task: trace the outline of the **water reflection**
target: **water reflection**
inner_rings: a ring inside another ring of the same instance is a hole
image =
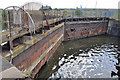
[[[62,45],[61,45],[50,59],[47,65],[42,68],[38,74],[37,77],[42,78],[78,78],[112,78],[110,77],[116,78],[120,77],[120,50],[118,50],[119,45],[118,44],[120,39],[117,37],[113,37],[102,35],[104,36],[100,36],[83,39],[72,41],[62,43]]]

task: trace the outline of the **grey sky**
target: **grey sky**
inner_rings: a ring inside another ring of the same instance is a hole
[[[96,8],[94,7],[99,8],[116,8],[117,10],[118,6],[118,3],[120,0],[4,0],[0,0],[0,8],[4,8],[10,6],[20,6],[26,3],[27,2],[40,2],[45,5],[49,5],[53,8],[73,8],[80,7],[81,4],[83,8]],[[96,1],[97,1],[97,6],[94,5],[96,5]]]

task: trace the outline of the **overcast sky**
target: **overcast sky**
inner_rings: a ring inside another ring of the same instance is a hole
[[[118,3],[120,0],[0,0],[0,8],[4,8],[10,6],[20,6],[26,3],[27,2],[41,2],[42,4],[51,6],[53,8],[73,8],[80,7],[80,5],[84,8],[96,8],[94,7],[99,8],[112,8],[117,9],[118,7]]]

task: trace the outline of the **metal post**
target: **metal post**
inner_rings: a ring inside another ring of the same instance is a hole
[[[37,27],[41,27],[41,13],[40,15],[40,26]]]
[[[11,24],[10,15],[10,11],[8,11],[8,15],[9,23],[8,22],[9,26],[9,30],[10,34],[9,38],[10,48],[10,61],[12,64],[12,56],[13,52],[12,54],[13,46],[12,37],[11,28]]]
[[[55,25],[56,20],[55,9],[54,11],[54,16],[55,18],[54,23],[54,27]]]
[[[50,18],[49,13],[49,9],[48,12],[48,21]]]
[[[32,31],[31,28],[32,28],[30,25],[30,37],[32,41],[32,45],[33,43]],[[34,34],[35,34],[35,33],[34,32]]]
[[[27,14],[26,13],[27,24],[29,27],[29,18]],[[31,16],[32,18],[32,13]]]
[[[42,15],[43,19],[42,22],[42,30],[44,27],[44,32],[45,34],[44,22],[44,18],[43,14],[44,16],[43,6],[42,4]]]
[[[16,17],[15,12],[15,8],[13,6],[13,22],[15,27],[15,19]]]
[[[54,23],[54,11],[52,11],[52,15],[51,13],[53,20],[53,28],[55,26]]]
[[[59,23],[59,10],[58,12],[58,25]]]
[[[21,13],[22,9],[20,9],[20,27],[22,27],[22,26],[21,23],[22,25],[21,17]]]
[[[58,14],[58,9],[57,12],[57,23],[59,19]]]
[[[24,11],[22,9],[22,29],[24,26]],[[24,5],[23,8],[24,10]]]
[[[46,20],[47,25],[49,28],[49,26],[46,15],[45,14],[43,10],[43,14]]]

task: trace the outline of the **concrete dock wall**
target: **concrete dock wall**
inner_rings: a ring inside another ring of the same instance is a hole
[[[14,79],[15,80],[14,78],[25,78],[25,75],[21,73],[23,72],[20,71],[14,66],[5,59],[0,55],[0,61],[3,63],[0,64],[1,68],[0,66],[1,70],[0,71],[0,76],[1,80],[5,80],[4,79],[8,80],[10,78]],[[6,78],[7,78],[8,79],[6,79]]]
[[[44,36],[43,37],[39,37],[36,43],[33,44],[26,49],[22,52],[17,55],[17,56],[13,58],[13,65],[14,65],[27,76],[29,76],[33,78],[34,78],[37,73],[38,73],[41,68],[49,59],[53,54],[59,46],[63,40],[65,41],[74,39],[86,37],[91,36],[102,34],[104,34],[106,32],[107,28],[107,22],[98,21],[95,21],[91,22],[67,22],[64,26],[64,23],[59,24],[58,26],[54,27],[50,30],[49,30],[40,36]]]
[[[65,18],[67,19],[60,18],[62,19],[58,18],[48,20],[49,25],[47,25],[46,21],[43,21],[44,27],[42,26],[36,29],[36,34],[32,35],[27,32],[23,33],[24,31],[20,33],[18,34],[20,35],[16,35],[12,38],[16,41],[13,43],[18,42],[21,44],[16,44],[12,53],[12,55],[8,54],[7,56],[5,51],[4,54],[5,54],[4,58],[10,61],[11,60],[12,60],[12,64],[20,70],[25,76],[34,78],[37,73],[38,73],[42,66],[46,63],[56,50],[58,48],[62,41],[66,41],[71,40],[83,38],[97,35],[104,34],[106,33],[111,35],[120,36],[120,22],[115,20],[109,20],[109,18],[95,17],[97,18],[91,17],[84,17],[82,18]],[[4,39],[5,36],[3,36],[2,41],[1,43],[7,41],[9,41],[8,37]],[[39,20],[36,21],[38,22],[34,22],[39,24]],[[6,44],[4,47],[8,46],[10,46]],[[8,49],[7,53],[10,53]],[[34,15],[31,16],[34,17]],[[19,38],[19,39],[16,38],[20,37]],[[3,50],[6,51],[6,50],[7,49]],[[56,25],[58,26],[55,26]],[[18,41],[19,40],[21,41]]]
[[[115,36],[120,36],[120,20],[109,20],[108,27],[107,34]]]
[[[38,73],[42,66],[46,63],[56,50],[58,48],[62,41],[66,41],[75,39],[80,38],[82,38],[92,36],[103,34],[107,33],[108,21],[103,20],[105,21],[89,21],[69,22],[62,23],[54,27],[51,27],[50,30],[49,30],[42,34],[35,34],[37,35],[33,37],[33,40],[31,40],[26,41],[24,44],[26,43],[27,45],[28,46],[24,45],[25,48],[20,51],[19,52],[16,56],[13,57],[12,61],[13,65],[17,67],[22,73],[29,77],[29,76],[33,78],[34,78],[37,73]],[[26,38],[31,36],[23,36],[26,37]],[[28,42],[31,44],[27,44]],[[31,41],[32,41],[34,42],[32,43]]]
[[[78,38],[82,38],[86,37],[93,36],[106,33],[107,29],[107,21],[94,21],[92,22],[68,22],[65,24],[64,35],[64,39],[65,41],[70,40],[77,39]]]
[[[61,24],[58,26],[54,27],[55,29],[51,32],[47,33],[49,32],[44,33],[47,35],[44,37],[36,43],[31,46],[27,49],[25,50],[21,53],[15,57],[13,59],[13,63],[19,70],[24,71],[22,72],[26,74],[26,72],[28,76],[34,77],[35,75],[45,63],[56,50],[58,46],[59,46],[63,39],[63,27],[64,23],[62,24]]]

